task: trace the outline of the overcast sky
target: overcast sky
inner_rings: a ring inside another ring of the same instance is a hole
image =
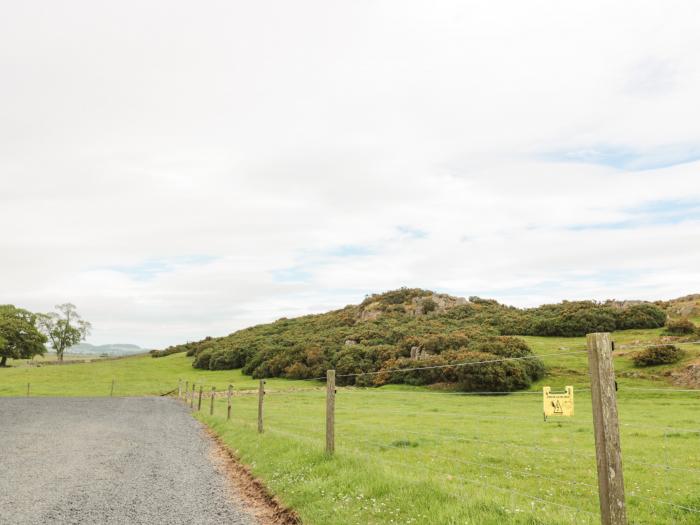
[[[463,296],[480,295],[518,306],[565,299],[668,298],[700,291],[700,14],[696,1],[647,2],[298,0],[252,1],[42,1],[3,2],[0,27],[0,302],[45,312],[58,303],[73,302],[94,327],[90,343],[129,342],[152,347],[226,333],[252,324],[361,302],[365,294],[409,285]]]

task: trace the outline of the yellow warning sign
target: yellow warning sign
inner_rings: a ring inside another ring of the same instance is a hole
[[[545,419],[551,416],[561,416],[570,417],[574,415],[574,397],[573,386],[565,386],[565,393],[551,393],[551,387],[544,386],[543,389],[543,406]]]

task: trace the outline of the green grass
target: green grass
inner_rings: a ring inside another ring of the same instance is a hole
[[[207,391],[214,385],[219,391],[225,389],[229,383],[234,384],[236,389],[256,389],[259,382],[241,374],[240,370],[216,371],[203,371],[192,368],[191,359],[182,354],[174,354],[167,357],[155,359],[147,355],[114,360],[99,360],[89,363],[44,366],[38,367],[16,366],[0,370],[0,396],[15,396],[26,395],[27,383],[31,384],[31,395],[42,396],[109,396],[114,379],[114,396],[160,395],[177,389],[179,380],[203,384]],[[272,388],[287,388],[296,382],[279,379],[268,381]]]
[[[223,390],[231,382],[235,387],[232,421],[225,421],[225,399],[217,399],[214,417],[208,415],[208,399],[196,417],[213,427],[281,500],[298,511],[308,524],[502,524],[599,523],[591,412],[584,338],[526,337],[530,345],[545,360],[549,376],[527,392],[503,396],[462,395],[397,385],[374,389],[338,388],[336,422],[336,455],[331,458],[324,454],[325,394],[321,382],[268,380],[265,401],[265,433],[257,435],[257,382],[237,371],[204,371],[192,369],[191,360],[180,353],[163,358],[142,357],[64,366],[20,367],[0,370],[0,395],[26,395],[26,382],[32,383],[32,395],[108,395],[114,377],[116,395],[155,395],[177,388],[178,380],[196,381]],[[700,500],[700,393],[635,389],[672,387],[663,373],[671,367],[632,368],[632,351],[625,350],[614,357],[621,390],[618,394],[629,523],[699,523]],[[546,384],[558,389],[568,384],[575,384],[576,412],[574,418],[543,421],[540,388]],[[651,340],[661,332],[646,330],[614,334],[618,345]],[[699,345],[683,345],[688,352],[687,361],[698,358]]]
[[[451,523],[599,523],[590,396],[584,391],[576,391],[576,415],[570,419],[543,421],[540,394],[517,394],[505,396],[467,396],[394,388],[370,390],[340,388],[337,395],[336,424],[337,452],[334,458],[324,456],[325,392],[316,390],[270,393],[265,398],[265,434],[256,434],[257,398],[253,395],[233,398],[233,420],[225,421],[225,399],[217,400],[214,417],[208,415],[208,404],[196,416],[212,427],[285,503],[297,509],[306,523],[320,524]],[[700,509],[700,412],[700,394],[623,391],[618,395],[630,523],[698,523],[698,515],[659,501]]]

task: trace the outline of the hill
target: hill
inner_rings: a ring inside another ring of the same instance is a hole
[[[460,298],[425,290],[403,288],[366,297],[360,304],[321,314],[279,320],[238,331],[224,337],[210,338],[152,353],[156,357],[184,351],[195,357],[194,368],[216,370],[241,368],[243,372],[255,378],[276,377],[307,379],[323,376],[326,369],[336,368],[340,384],[379,385],[390,383],[425,384],[450,383],[465,391],[510,391],[526,388],[544,374],[544,366],[520,336],[546,336],[575,337],[591,332],[664,327],[667,311],[674,303],[652,303],[640,301],[569,301],[532,308],[521,309],[478,297]],[[464,362],[494,362],[480,367],[453,366]],[[518,361],[495,362],[510,357],[524,358]]]
[[[97,355],[120,356],[143,353],[149,351],[133,344],[116,344],[94,345],[87,343],[80,343],[71,347],[67,351],[67,353],[81,355]]]

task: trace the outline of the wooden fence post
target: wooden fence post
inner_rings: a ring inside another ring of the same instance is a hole
[[[27,397],[31,396],[30,395],[30,383],[27,383]]]
[[[263,433],[264,428],[263,427],[263,402],[265,391],[264,384],[265,386],[265,381],[261,379],[259,383],[259,387],[258,414],[258,433]]]
[[[189,381],[185,381],[184,396],[184,400],[186,406],[187,404],[187,399],[189,395]]]
[[[110,393],[110,397],[113,397],[114,391],[115,380],[113,379],[112,378]]]
[[[232,389],[232,385],[230,384],[228,385],[227,396],[227,420],[230,420],[231,416],[231,405]]]
[[[200,384],[198,396],[198,403],[197,410],[201,412],[202,396],[203,390],[203,386]]]
[[[178,399],[181,399],[182,393],[182,380],[180,379],[178,379]]]
[[[327,370],[327,384],[326,413],[326,453],[330,455],[334,454],[335,444],[334,428],[335,416],[335,370]]]
[[[214,411],[215,394],[216,388],[215,386],[212,386],[211,392],[210,407],[210,415],[213,415]]]
[[[194,381],[193,381],[191,394],[190,399],[190,408],[193,409],[194,407],[195,390],[196,386]]]
[[[602,525],[623,525],[627,524],[619,428],[615,382],[610,334],[606,333],[593,333],[587,335],[588,358],[591,381],[591,394],[595,439],[601,521]]]

